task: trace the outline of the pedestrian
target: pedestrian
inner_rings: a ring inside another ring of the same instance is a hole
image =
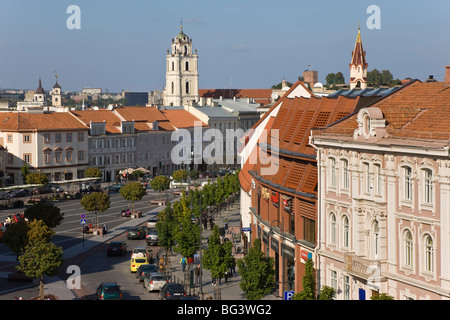
[[[188,257],[187,261],[189,266],[189,269],[193,268],[192,267],[192,265],[194,261],[192,257]]]
[[[200,264],[198,264],[195,270],[195,281],[196,285],[199,285],[200,283],[200,278],[201,268]]]
[[[207,230],[207,219],[205,215],[203,218],[203,222],[204,230]]]
[[[210,229],[212,230],[214,225],[214,221],[212,217],[209,219],[210,225]]]
[[[224,221],[225,225],[225,231],[229,230],[228,229],[228,220],[227,217]]]
[[[183,256],[180,261],[180,262],[182,266],[182,270],[184,273],[185,269],[186,263],[186,260]]]
[[[106,224],[104,224],[102,230],[102,235],[105,236],[106,236],[107,231],[108,229]]]

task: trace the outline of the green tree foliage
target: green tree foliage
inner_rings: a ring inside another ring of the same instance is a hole
[[[98,167],[89,167],[91,168],[87,168],[84,173],[85,178],[100,178],[102,177],[102,173]]]
[[[334,299],[336,295],[336,291],[334,288],[327,286],[322,286],[321,289],[320,293],[317,298],[317,300],[332,300]]]
[[[397,79],[394,80],[394,78],[392,74],[389,70],[382,70],[381,72],[376,69],[367,72],[367,78],[368,86],[374,87],[387,86],[391,87],[396,85],[401,84],[401,81]]]
[[[394,297],[391,296],[386,293],[382,293],[374,295],[369,299],[374,300],[394,300]]]
[[[200,175],[200,171],[196,170],[190,170],[188,174],[191,179],[195,181],[196,180],[198,179]]]
[[[32,172],[28,173],[25,179],[26,184],[44,184],[44,185],[48,183],[48,176],[45,174],[41,172]]]
[[[273,89],[282,89],[282,86],[283,82],[281,82],[276,85],[274,85],[270,88]],[[289,82],[286,81],[286,85],[290,87],[292,87],[293,84]]]
[[[119,192],[124,199],[132,202],[132,212],[134,212],[134,202],[136,201],[140,201],[147,193],[144,186],[143,186],[138,182],[131,182],[119,189]]]
[[[4,233],[2,238],[2,242],[12,251],[18,256],[28,243],[28,234],[29,228],[28,224],[24,221],[20,221],[9,225],[7,229]]]
[[[178,223],[178,220],[175,215],[172,207],[170,202],[168,202],[165,209],[161,211],[158,215],[158,220],[156,224],[156,228],[158,233],[159,242],[158,245],[162,247],[166,250],[166,254],[172,251],[172,249],[176,243],[175,239],[176,227]],[[167,262],[167,255],[166,260]]]
[[[341,71],[336,73],[330,73],[326,76],[325,81],[326,79],[326,84],[331,86],[337,84],[345,84],[345,79]]]
[[[57,246],[49,241],[50,236],[49,235],[53,233],[44,223],[35,221],[37,222],[30,223],[29,230],[28,243],[24,249],[22,254],[18,258],[20,263],[16,268],[27,276],[32,278],[36,278],[40,279],[40,297],[42,301],[44,298],[44,275],[52,277],[58,274],[63,260],[63,252],[62,248]]]
[[[261,240],[257,238],[253,241],[253,245],[249,250],[248,254],[242,259],[238,259],[237,263],[241,277],[240,287],[244,292],[245,298],[251,300],[259,300],[273,290],[275,286],[275,282],[274,257],[265,257],[263,252],[261,250]]]
[[[183,194],[182,198],[174,204],[174,213],[178,222],[176,226],[175,237],[176,245],[174,248],[175,251],[179,253],[184,257],[193,257],[195,253],[199,250],[200,246],[200,226],[197,224],[193,224],[191,219],[192,211],[189,207],[190,205],[188,200]]]
[[[61,213],[61,209],[51,203],[41,202],[33,205],[27,208],[24,212],[24,217],[28,219],[29,221],[34,220],[42,220],[48,227],[52,229],[58,226],[63,221],[64,217],[64,213]]]
[[[175,182],[185,182],[187,180],[188,176],[188,171],[184,169],[180,169],[173,172],[172,177]]]
[[[160,175],[161,176],[156,176],[155,178],[151,180],[151,188],[155,191],[161,192],[166,190],[169,189],[170,183],[170,179],[167,177]]]
[[[204,268],[210,270],[212,278],[219,279],[224,277],[226,272],[229,270],[234,260],[232,253],[232,242],[229,241],[221,243],[218,225],[215,225],[212,230],[211,236],[209,237],[208,248],[204,251],[202,259],[202,263]]]
[[[21,168],[21,171],[22,175],[23,183],[26,184],[26,178],[30,172],[29,165],[26,163],[25,162]]]
[[[110,206],[110,199],[108,195],[104,193],[100,192],[96,192],[89,194],[85,194],[80,201],[81,206],[86,210],[88,211],[95,212],[96,220],[96,226],[98,226],[98,212],[103,212],[107,210]]]
[[[306,263],[305,264],[305,273],[302,280],[303,290],[299,293],[297,293],[292,296],[292,300],[316,300],[316,296],[315,292],[316,284],[314,274],[314,264],[312,260],[313,259],[307,259]]]

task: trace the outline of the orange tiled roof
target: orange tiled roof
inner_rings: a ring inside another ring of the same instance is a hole
[[[208,127],[208,125],[187,111],[183,109],[175,109],[173,110],[161,110],[162,114],[167,118],[174,127],[179,128],[193,128],[195,124],[195,122],[201,122],[202,127]]]
[[[120,120],[114,113],[109,110],[89,110],[75,111],[71,111],[72,114],[78,118],[89,127],[90,122],[105,122],[105,128],[106,132],[112,134],[121,133],[120,128],[119,130],[120,124]]]
[[[0,114],[0,130],[9,131],[40,130],[38,131],[47,130],[73,130],[88,129],[83,124],[76,120],[73,116],[66,112],[45,114],[25,113],[18,113],[8,112]]]
[[[391,137],[398,138],[448,140],[450,137],[450,84],[442,82],[425,82],[415,81],[401,88],[401,89],[376,103],[370,107],[378,107],[382,112],[386,121],[386,131]],[[342,134],[351,137],[357,127],[356,114],[343,121],[322,131],[328,134]]]

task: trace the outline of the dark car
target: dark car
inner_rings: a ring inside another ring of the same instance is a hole
[[[124,256],[126,254],[127,246],[126,248],[126,243],[122,241],[111,241],[108,246],[107,249],[107,256],[118,255]]]
[[[127,238],[128,240],[132,239],[136,239],[140,240],[145,238],[146,237],[146,233],[145,228],[141,227],[136,227],[138,228],[132,228],[127,231]]]
[[[31,196],[32,192],[30,190],[26,189],[22,189],[16,192],[16,197],[24,197]]]
[[[156,273],[157,271],[157,266],[153,264],[146,264],[139,266],[136,273],[136,277],[139,279],[139,283],[140,282],[144,281],[144,277],[146,277],[146,275],[152,273]]]
[[[122,293],[120,289],[120,287],[116,282],[112,281],[113,282],[102,282],[99,286],[96,291],[96,296],[97,300],[121,300],[122,298]]]
[[[120,191],[120,189],[125,185],[123,184],[116,184],[109,186],[105,187],[105,191],[106,190],[110,192],[116,192]]]
[[[146,237],[145,237],[147,245],[149,246],[153,245],[157,245],[159,242],[159,237],[158,232],[156,228],[147,228],[146,233]]]
[[[159,292],[159,299],[164,300],[180,300],[181,298],[186,296],[186,293],[182,284],[176,283],[165,283]]]

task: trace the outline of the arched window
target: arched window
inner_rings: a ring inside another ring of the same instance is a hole
[[[331,158],[329,159],[330,163],[330,187],[336,188],[336,160],[333,158]]]
[[[405,266],[412,267],[413,263],[413,238],[411,232],[408,230],[406,230],[404,234],[404,251],[405,249],[404,256],[404,262]]]
[[[189,82],[187,82],[185,83],[186,89],[185,87],[186,91],[186,94],[188,94],[190,90],[189,86]]]
[[[172,63],[172,71],[174,71],[175,70],[174,65],[175,67],[173,60]]]
[[[188,71],[189,71],[189,63],[190,62],[186,61],[185,66],[185,70]]]
[[[174,84],[172,81],[171,86],[171,93],[174,94]]]
[[[349,248],[349,236],[350,238],[349,229],[349,220],[347,216],[344,216],[343,219],[343,247],[348,248]]]
[[[342,188],[347,189],[349,189],[349,179],[348,164],[348,160],[344,159],[341,161],[342,167]]]
[[[188,51],[186,44],[184,47],[184,55],[187,55]]]
[[[424,243],[425,247],[425,257],[424,255],[425,260],[424,263],[425,271],[430,272],[434,272],[434,249],[433,240],[431,236],[426,234]]]
[[[336,238],[337,234],[336,225],[336,217],[334,213],[333,212],[330,216],[330,243],[332,244],[336,244]]]

